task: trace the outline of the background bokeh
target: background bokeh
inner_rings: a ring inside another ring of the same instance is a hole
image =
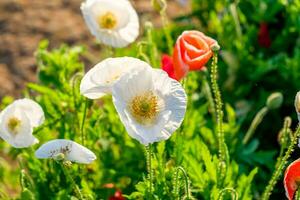
[[[70,45],[83,45],[89,50],[89,55],[83,58],[88,67],[89,66],[99,61],[100,45],[95,44],[95,39],[88,30],[84,22],[80,9],[81,0],[53,0],[49,1],[39,0],[1,0],[0,3],[0,91],[0,97],[6,95],[21,96],[20,92],[25,87],[25,82],[32,81],[36,81],[36,63],[34,53],[38,46],[38,43],[43,39],[48,39],[50,42],[50,47],[58,47],[62,42]],[[147,0],[133,0],[133,5],[137,10],[142,19],[141,24],[146,20],[150,20],[158,26],[161,25],[159,14],[155,13],[151,6],[151,1]],[[190,10],[190,6],[183,6],[176,1],[171,0],[168,5],[168,16],[173,17],[182,15]]]

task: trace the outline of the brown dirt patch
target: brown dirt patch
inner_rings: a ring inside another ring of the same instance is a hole
[[[40,40],[45,39],[49,39],[51,47],[57,47],[62,43],[66,43],[72,45],[79,44],[83,44],[88,47],[92,54],[99,55],[100,48],[95,48],[95,38],[90,34],[85,25],[80,10],[80,5],[83,0],[52,0],[48,1],[40,0],[1,0],[0,3],[0,90],[0,97],[6,95],[10,95],[18,97],[21,96],[20,91],[25,87],[25,82],[36,81],[36,66],[34,54]],[[153,10],[150,4],[150,0],[132,0],[134,6],[142,17],[141,21],[150,20],[159,26],[160,22],[159,17]],[[175,0],[169,1],[168,13],[171,17],[182,14],[187,11],[187,8],[182,8]],[[92,64],[87,62],[87,66]]]

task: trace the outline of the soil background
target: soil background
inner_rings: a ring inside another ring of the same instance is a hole
[[[95,44],[95,39],[88,30],[81,14],[80,5],[84,0],[0,0],[0,97],[7,95],[17,97],[21,97],[21,92],[24,87],[26,82],[36,82],[36,65],[34,53],[38,46],[39,41],[43,39],[48,39],[50,43],[50,48],[54,48],[59,46],[63,43],[71,45],[85,45],[91,54],[98,55],[100,50]],[[160,16],[151,8],[151,0],[132,0],[131,2],[136,9],[140,17],[140,25],[142,26],[144,21],[149,20],[153,22],[155,26],[160,26]],[[190,7],[181,5],[178,0],[170,0],[168,4],[167,14],[171,18],[187,13]],[[84,61],[88,67],[94,64],[88,61]]]

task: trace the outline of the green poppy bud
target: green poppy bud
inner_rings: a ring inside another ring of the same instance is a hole
[[[282,105],[283,101],[283,96],[280,92],[277,92],[273,93],[268,97],[266,105],[267,105],[268,109],[276,109],[280,107]]]
[[[61,161],[65,159],[65,155],[62,153],[58,153],[58,154],[54,156],[54,159],[58,161]]]

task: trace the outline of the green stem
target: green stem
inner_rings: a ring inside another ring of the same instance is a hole
[[[72,78],[72,94],[73,98],[74,110],[77,110],[77,105],[76,90],[76,84],[78,79],[82,77],[82,74],[76,73],[78,74],[75,74]],[[81,127],[77,127],[79,126],[79,120],[78,115],[75,111],[74,113],[74,120],[73,125],[74,123],[74,130],[75,132]]]
[[[226,164],[229,159],[226,159],[228,155],[227,152],[227,147],[225,141],[223,127],[223,105],[221,97],[221,95],[217,81],[217,76],[218,72],[217,65],[218,61],[218,57],[217,52],[214,52],[213,57],[211,69],[211,81],[214,98],[216,107],[217,127],[218,148],[219,150],[219,167],[218,169],[220,174],[218,184],[219,188],[220,186],[221,188],[226,175],[226,168],[227,168]]]
[[[175,197],[178,197],[178,200],[180,200],[179,189],[180,184],[179,183],[179,172],[181,172],[183,174],[185,183],[185,193],[186,197],[185,198],[186,200],[190,200],[191,199],[189,183],[189,179],[187,174],[183,167],[180,166],[176,168],[175,181],[175,187],[174,189]]]
[[[153,66],[156,66],[157,62],[156,64],[158,56],[156,44],[153,40],[153,26],[151,22],[146,22],[145,24],[147,39],[148,46],[149,50],[150,60],[151,63],[149,63]]]
[[[146,148],[147,164],[148,177],[149,183],[149,192],[151,196],[152,199],[153,194],[152,196],[153,190],[152,191],[153,186],[153,182],[152,169],[152,144],[149,144]]]
[[[170,32],[169,23],[166,12],[166,9],[164,9],[160,12],[163,28],[163,30],[166,37],[168,49],[169,54],[171,55],[173,50],[173,42],[172,37]]]
[[[68,169],[65,168],[61,162],[60,164],[65,175],[69,180],[74,188],[76,195],[80,198],[78,199],[84,200],[83,194],[81,193],[80,189],[76,183],[73,178],[70,174],[68,170]]]
[[[300,187],[298,187],[298,188],[295,195],[295,200],[300,200]]]
[[[144,52],[143,46],[147,46],[148,44],[147,42],[141,41],[142,42],[138,42],[137,45],[138,51],[137,55],[138,59],[139,57],[141,58],[148,63],[150,63],[150,59],[149,58]]]
[[[285,151],[288,146],[289,142],[293,137],[293,133],[291,129],[290,129],[292,121],[290,117],[285,117],[283,127],[279,134],[280,150],[280,152],[276,162],[275,169],[277,169],[283,156],[284,156]]]
[[[80,129],[81,135],[82,145],[86,144],[85,143],[84,127],[86,116],[88,104],[88,100],[86,97],[84,107],[83,119],[82,117],[81,127]]]
[[[232,200],[238,200],[238,194],[236,190],[232,188],[225,188],[220,191],[218,196],[218,200],[223,200],[224,197],[226,193],[230,193],[232,198]]]
[[[255,131],[260,123],[261,123],[263,119],[268,112],[268,108],[267,107],[263,107],[256,115],[251,124],[246,134],[243,139],[243,144],[246,145],[251,138],[255,132]]]
[[[205,78],[203,80],[203,90],[206,97],[208,101],[209,105],[209,109],[212,115],[214,122],[216,122],[216,108],[213,97],[212,92],[207,79],[205,75]]]
[[[287,161],[291,155],[292,151],[293,152],[296,145],[300,136],[300,127],[299,125],[296,131],[288,148],[284,156],[281,160],[279,165],[278,166],[275,170],[262,196],[261,200],[268,200],[273,190],[275,185],[282,174],[285,167],[287,163]]]
[[[229,7],[230,7],[230,11],[233,18],[234,19],[235,27],[238,39],[241,40],[242,38],[242,34],[241,27],[238,15],[237,7],[237,3],[236,2],[232,2],[234,3],[231,3]]]

